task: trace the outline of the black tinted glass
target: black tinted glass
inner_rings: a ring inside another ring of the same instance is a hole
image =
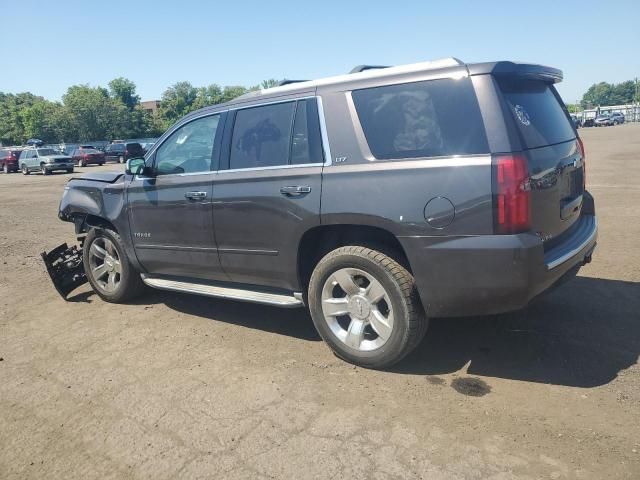
[[[488,145],[477,101],[469,79],[443,79],[380,87],[353,91],[352,96],[361,124],[372,154],[379,159],[409,158],[488,153]]]
[[[499,84],[505,99],[512,113],[515,123],[521,134],[524,143],[527,148],[533,148],[560,143],[574,139],[575,135],[573,128],[561,104],[550,86],[542,82],[517,79],[501,79]]]
[[[295,119],[291,147],[291,164],[323,163],[323,159],[321,143],[321,139],[316,99],[306,99],[298,102]]]
[[[231,144],[230,169],[285,165],[288,164],[291,131],[295,102],[288,102],[251,108],[237,111]]]

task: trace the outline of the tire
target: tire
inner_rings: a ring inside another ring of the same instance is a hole
[[[98,166],[103,166],[104,164],[104,162],[100,163],[98,163]]]
[[[41,173],[46,176],[52,174],[46,168],[44,164],[42,165],[41,166]]]
[[[332,251],[319,261],[312,274],[308,291],[308,303],[314,324],[320,335],[337,356],[348,362],[367,368],[386,368],[400,361],[418,345],[426,333],[428,323],[417,292],[413,276],[394,259],[379,251],[361,246],[345,246]]]
[[[69,173],[74,173],[74,169],[72,167],[71,169],[67,169],[66,172]]]
[[[3,166],[3,172],[6,174],[10,173],[8,164],[5,163]]]
[[[92,228],[86,236],[83,247],[83,259],[85,271],[87,278],[93,289],[104,301],[112,303],[123,303],[140,295],[144,290],[144,285],[139,274],[131,264],[119,234],[112,230],[100,228]],[[107,252],[111,260],[106,260],[104,256],[100,259],[100,249]],[[101,275],[96,275],[96,266],[102,266],[106,267],[97,272]],[[111,273],[114,278],[113,285],[111,285]],[[101,273],[104,269],[107,272]]]
[[[76,166],[80,167],[84,167],[85,165],[82,160],[79,160],[78,163],[78,165]]]
[[[124,162],[124,157],[122,156],[120,156],[118,161],[119,161],[120,164],[123,164]]]
[[[29,175],[30,173],[29,169],[28,168],[24,163],[21,167],[22,174],[25,175]]]

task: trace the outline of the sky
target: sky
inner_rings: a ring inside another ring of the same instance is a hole
[[[183,79],[198,87],[210,84],[251,86],[270,78],[311,79],[345,73],[358,64],[399,65],[453,56],[467,62],[510,60],[544,64],[564,70],[564,81],[557,87],[567,104],[578,101],[591,84],[602,81],[617,83],[640,76],[640,0],[598,1],[489,1],[350,1],[346,0],[288,1],[143,0],[67,1],[0,0],[1,35],[0,40],[0,91],[14,93],[26,91],[58,101],[72,84],[106,85],[111,79],[122,76],[134,81],[143,100],[159,99],[164,89]]]

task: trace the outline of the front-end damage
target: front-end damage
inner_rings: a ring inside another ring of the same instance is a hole
[[[65,243],[48,252],[43,252],[41,255],[47,269],[47,271],[58,293],[66,300],[68,295],[77,288],[87,282],[87,278],[84,269],[82,251],[78,246],[70,247]]]

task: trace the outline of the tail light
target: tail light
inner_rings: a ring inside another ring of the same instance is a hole
[[[531,215],[530,208],[530,181],[527,160],[523,155],[501,155],[494,157],[495,228],[498,234],[513,234],[530,230]]]
[[[586,191],[586,154],[584,148],[583,142],[579,136],[577,138],[577,145],[581,155],[582,159],[582,171],[583,187],[583,191]]]
[[[89,159],[89,155],[88,154],[84,154],[83,157],[84,160],[88,160]]]

